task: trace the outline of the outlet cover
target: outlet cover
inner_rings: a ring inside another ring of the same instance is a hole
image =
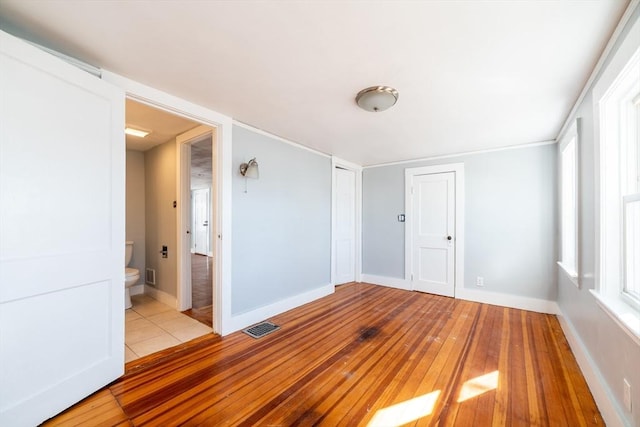
[[[477,275],[476,286],[481,287],[485,286],[484,285],[484,281],[483,277]]]
[[[631,413],[631,386],[627,379],[623,379],[623,397],[624,405],[627,411]]]

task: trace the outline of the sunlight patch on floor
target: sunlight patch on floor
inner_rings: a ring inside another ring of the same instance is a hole
[[[431,414],[441,391],[439,390],[433,392],[404,401],[377,411],[372,420],[368,423],[368,427],[382,427],[397,426],[418,420],[420,418]]]
[[[499,373],[497,370],[481,376],[476,377],[465,382],[462,387],[459,397],[457,401],[459,403],[480,395],[484,393],[497,388],[498,384]]]

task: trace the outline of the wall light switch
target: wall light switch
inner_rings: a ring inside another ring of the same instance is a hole
[[[405,222],[405,214],[400,214],[396,217],[398,218],[398,222]]]

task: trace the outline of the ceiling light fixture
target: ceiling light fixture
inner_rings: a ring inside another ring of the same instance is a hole
[[[240,173],[245,179],[245,193],[247,193],[247,178],[259,179],[259,167],[255,157],[245,163],[242,163],[239,168]]]
[[[255,157],[246,163],[242,163],[239,168],[240,174],[246,178],[250,178],[257,179],[259,178],[259,167]]]
[[[136,129],[127,127],[125,129],[125,134],[126,134],[142,138],[146,137],[150,132]]]
[[[362,108],[367,111],[374,112],[378,112],[386,110],[391,107],[397,102],[399,94],[396,89],[386,86],[374,86],[361,90],[356,97],[356,103]]]

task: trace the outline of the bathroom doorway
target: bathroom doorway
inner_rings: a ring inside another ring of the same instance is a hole
[[[180,182],[177,137],[199,127],[199,122],[127,98],[125,107],[126,133],[126,239],[133,242],[132,267],[140,272],[140,282],[131,287],[132,307],[125,312],[125,360],[128,362],[212,332],[212,311],[207,323],[181,313],[179,302],[178,279],[180,271],[178,212],[176,195]],[[209,286],[211,293],[214,282],[210,279]],[[208,140],[211,146],[211,132]]]

